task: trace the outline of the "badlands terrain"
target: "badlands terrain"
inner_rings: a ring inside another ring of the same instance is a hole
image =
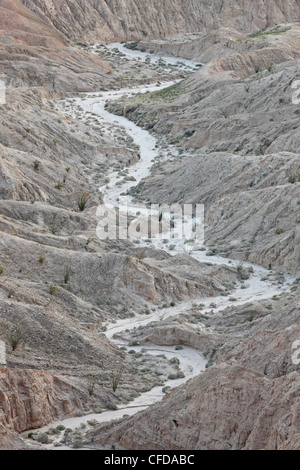
[[[300,449],[300,380],[299,376],[300,294],[300,105],[293,84],[300,80],[300,1],[173,0],[162,1],[84,0],[0,0],[0,78],[6,82],[6,104],[0,105],[0,341],[6,345],[6,362],[0,367],[0,449],[100,449],[213,450]],[[116,206],[123,195],[136,207],[154,204],[205,204],[205,244],[200,247],[172,240],[103,240],[97,237],[97,206],[106,202]]]

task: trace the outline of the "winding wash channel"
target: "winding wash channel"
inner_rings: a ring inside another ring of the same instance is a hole
[[[156,148],[157,140],[153,135],[123,117],[113,115],[105,109],[105,104],[124,95],[132,96],[138,93],[158,90],[169,86],[173,83],[165,83],[161,85],[151,85],[130,89],[93,93],[78,98],[73,102],[71,112],[73,116],[93,112],[105,126],[121,126],[140,148],[140,160],[128,169],[128,176],[134,177],[135,181],[129,181],[120,186],[115,184],[120,180],[116,171],[109,175],[110,184],[100,189],[104,195],[105,203],[115,205],[120,195],[139,183],[143,179],[150,175],[154,159],[164,152],[163,159],[167,159],[172,147],[164,150]],[[126,341],[115,339],[114,335],[126,329],[132,329],[156,321],[185,312],[198,300],[205,305],[202,313],[211,312],[211,303],[215,304],[214,312],[217,314],[233,303],[227,297],[220,296],[205,298],[193,299],[182,302],[174,307],[153,312],[147,317],[123,319],[114,324],[108,324],[106,335],[112,341],[121,346],[127,345]],[[120,418],[125,414],[132,415],[158,401],[164,396],[161,385],[143,394],[128,405],[121,406],[117,411],[106,411],[101,414],[92,414],[82,417],[69,419],[54,423],[39,430],[43,432],[62,423],[67,428],[76,429],[82,424],[94,419],[100,423],[107,422]],[[247,283],[248,289],[237,288],[234,293],[236,299],[235,306],[263,299],[270,298],[282,292],[288,291],[294,279],[287,277],[282,285],[275,285],[269,281],[261,281],[262,277],[269,273],[265,268],[248,263],[244,263],[244,267],[253,267],[253,273]],[[167,381],[166,386],[175,387],[198,375],[205,369],[206,361],[198,351],[190,347],[185,346],[183,350],[175,352],[180,361],[180,368],[185,374],[185,379]],[[147,343],[144,347],[149,354],[158,355],[164,353],[168,359],[174,357],[174,347],[152,345]],[[159,249],[167,251],[170,255],[175,255],[184,251],[184,244],[180,242],[175,243],[175,249],[170,251],[161,240],[153,240],[152,245]],[[208,260],[213,264],[234,266],[238,264],[238,261],[211,255]],[[189,254],[199,261],[208,262],[205,251],[195,251]],[[142,347],[136,346],[130,348],[140,351]],[[65,449],[62,445],[59,449]],[[114,48],[119,46],[114,44]]]

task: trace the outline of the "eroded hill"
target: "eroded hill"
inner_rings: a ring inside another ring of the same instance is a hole
[[[295,22],[299,20],[299,1],[291,0],[283,2],[279,0],[248,0],[241,3],[237,0],[233,1],[209,0],[198,1],[190,0],[168,0],[164,2],[157,0],[147,2],[136,0],[130,2],[115,0],[103,0],[96,2],[89,0],[68,0],[64,2],[53,0],[45,2],[41,0],[22,0],[22,3],[45,19],[59,31],[69,38],[77,40],[82,37],[89,40],[97,38],[103,40],[139,40],[145,37],[162,37],[171,34],[200,31],[209,31],[217,29],[221,26],[231,27],[243,32],[249,33],[277,23]]]
[[[289,293],[281,290],[287,273],[299,277],[299,111],[291,101],[291,85],[299,73],[299,24],[299,1],[263,1],[231,2],[157,1],[120,1],[0,0],[0,70],[7,78],[7,104],[0,107],[0,339],[7,344],[7,369],[0,369],[0,448],[20,448],[24,446],[17,434],[59,419],[127,404],[156,385],[162,387],[169,373],[179,370],[163,356],[158,361],[144,352],[131,354],[112,343],[105,335],[107,325],[120,320],[151,317],[153,312],[168,312],[183,302],[188,302],[179,316],[120,334],[121,340],[162,345],[189,345],[204,354],[216,366],[166,397],[162,403],[102,434],[102,428],[91,435],[95,443],[117,443],[127,448],[193,448],[212,447],[225,448],[299,448],[299,432],[297,422],[299,375],[291,361],[290,344],[299,337],[298,279]],[[111,169],[119,172],[120,182],[128,176],[126,169],[140,160],[139,149],[120,126],[105,125],[92,110],[83,120],[82,110],[69,115],[56,102],[63,97],[66,109],[72,109],[75,93],[121,88],[123,79],[132,85],[187,76],[183,71],[134,62],[104,49],[99,53],[84,43],[123,40],[142,40],[140,47],[167,51],[209,63],[175,87],[111,105],[110,109],[140,124],[159,137],[162,148],[177,145],[178,155],[170,148],[168,161],[154,165],[151,176],[140,183],[135,194],[145,202],[203,202],[207,207],[207,241],[210,248],[206,262],[195,261],[187,253],[176,256],[150,245],[143,247],[127,241],[101,241],[96,237],[97,208],[104,198],[98,187],[109,186]],[[266,282],[282,294],[267,301],[236,306],[233,295],[237,288],[245,289],[252,272],[242,266],[246,259],[270,268]],[[200,301],[217,295],[233,302],[226,311],[204,313]],[[213,253],[237,259],[241,264],[215,266],[209,258]],[[199,37],[188,36],[179,44],[169,39],[150,41],[171,34],[199,31]],[[112,388],[113,373],[121,367],[123,374],[118,391]],[[15,349],[13,339],[17,329],[21,336]],[[235,410],[235,423],[226,417]],[[232,391],[244,390],[232,400]],[[140,429],[148,430],[142,440]],[[200,417],[206,426],[198,427]],[[260,423],[269,424],[261,431]],[[221,386],[226,393],[218,395]],[[216,434],[216,425],[223,430]]]

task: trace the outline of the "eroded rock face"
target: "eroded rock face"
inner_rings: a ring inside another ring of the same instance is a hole
[[[205,315],[195,307],[175,319],[170,319],[135,330],[130,336],[147,347],[147,341],[159,345],[177,345],[191,346],[202,352],[214,365],[201,375],[179,388],[167,393],[164,400],[132,418],[124,419],[113,426],[103,425],[89,435],[87,442],[96,444],[115,444],[127,449],[191,449],[250,449],[300,449],[299,420],[300,402],[298,397],[300,384],[299,366],[293,357],[294,345],[300,334],[298,289],[281,297],[228,308],[220,313]],[[210,322],[210,329],[201,327],[200,320]],[[117,335],[125,340],[127,332]]]
[[[124,449],[179,450],[224,450],[249,449],[253,450],[264,449],[300,449],[300,432],[299,423],[300,401],[299,397],[300,385],[299,373],[294,372],[286,376],[275,379],[270,379],[253,370],[233,364],[224,363],[207,371],[183,386],[176,389],[160,403],[117,425],[111,431],[105,425],[90,436],[92,443],[119,443]]]
[[[258,264],[289,272],[298,277],[299,271],[299,195],[300,187],[298,179],[299,167],[299,109],[292,101],[292,85],[298,74],[298,60],[292,60],[273,67],[255,71],[253,63],[243,56],[252,72],[247,78],[238,79],[227,72],[213,70],[214,61],[194,74],[187,80],[169,89],[164,96],[153,94],[149,100],[138,97],[130,101],[133,112],[128,111],[128,117],[138,124],[147,127],[151,122],[157,132],[165,134],[170,141],[177,144],[184,158],[178,158],[154,170],[151,176],[140,183],[141,197],[147,197],[153,202],[165,201],[169,203],[203,203],[206,209],[206,243],[229,256],[247,259]],[[129,109],[129,100],[110,105],[110,109],[117,113],[127,105]],[[223,64],[237,56],[231,56],[218,62]],[[195,156],[189,157],[189,151],[194,151]],[[245,71],[242,62],[239,67]]]
[[[300,155],[286,152],[261,156],[243,156],[220,152],[183,159],[184,163],[169,164],[165,165],[164,171],[155,173],[140,185],[144,194],[156,202],[163,200],[170,204],[174,202],[195,203],[204,203],[206,210],[206,243],[217,247],[222,252],[238,258],[242,257],[267,268],[272,265],[274,269],[283,269],[298,277],[300,264],[299,241],[299,207],[300,187],[299,183],[291,184],[288,177],[298,168]],[[188,179],[189,185],[185,185]]]
[[[0,5],[0,74],[4,73],[6,77],[6,85],[21,86],[42,86],[46,89],[56,92],[67,91],[91,91],[98,82],[103,80],[106,74],[111,72],[110,68],[100,60],[97,56],[78,51],[75,47],[69,46],[68,40],[51,25],[46,22],[17,0],[1,0]]]
[[[29,348],[13,352],[8,347],[8,365],[12,370],[0,369],[0,446],[7,449],[20,446],[15,434],[83,411],[86,395],[75,387],[87,390],[86,374],[99,377],[94,401],[102,405],[112,397],[108,372],[120,362],[125,362],[125,355],[98,332],[105,322],[152,303],[157,306],[163,302],[178,301],[198,295],[210,296],[219,293],[226,279],[235,282],[238,274],[233,269],[208,267],[183,258],[155,255],[143,256],[131,246],[106,245],[95,238],[95,210],[101,199],[98,181],[87,176],[101,170],[106,163],[131,164],[138,159],[137,153],[101,136],[98,130],[61,115],[48,104],[54,93],[87,91],[117,85],[111,69],[97,57],[71,45],[71,41],[106,41],[155,37],[186,31],[213,31],[221,26],[232,27],[229,40],[223,33],[210,34],[201,50],[209,43],[211,55],[216,54],[218,59],[183,85],[178,101],[161,105],[159,127],[171,126],[173,138],[188,132],[187,148],[210,151],[199,167],[197,159],[189,160],[185,175],[178,167],[164,178],[151,181],[152,191],[186,197],[186,181],[191,182],[188,195],[195,203],[204,198],[210,209],[207,216],[210,243],[229,244],[233,251],[243,249],[248,258],[262,264],[277,262],[286,269],[299,273],[299,234],[297,216],[299,184],[289,183],[286,172],[298,170],[298,116],[290,110],[290,85],[297,72],[296,61],[286,67],[285,63],[299,57],[299,29],[294,28],[279,48],[275,43],[249,45],[244,34],[277,23],[299,20],[299,1],[263,1],[220,1],[153,0],[149,2],[113,0],[95,2],[91,0],[0,0],[0,71],[9,76],[8,106],[2,109],[0,156],[1,262],[0,309],[1,341],[10,328],[22,320],[27,324],[26,343]],[[183,325],[154,330],[142,339],[160,344],[187,344],[199,349],[221,349],[215,356],[218,366],[170,395],[160,404],[117,427],[104,440],[130,448],[299,448],[299,377],[284,353],[284,344],[297,338],[297,330],[268,332],[272,325],[266,322],[254,332],[244,326],[224,333],[200,334]],[[132,368],[126,378],[126,387],[142,387],[141,379]],[[83,214],[78,211],[78,198],[84,192],[90,193],[89,203]],[[27,370],[30,368],[47,369],[68,375],[70,383],[46,372]],[[254,72],[257,66],[266,70],[273,63],[279,64],[274,73],[271,69],[262,78]],[[265,344],[270,356],[269,363],[261,359]],[[254,217],[243,225],[245,209]],[[241,364],[219,364],[238,358]],[[235,315],[246,319],[247,312],[239,310]],[[271,108],[270,121],[266,124],[265,115]],[[96,432],[96,442],[102,442],[101,432]],[[276,321],[283,321],[283,315],[276,314]],[[212,152],[221,145],[223,153]],[[255,238],[257,245],[247,246]],[[239,80],[249,76],[248,83]],[[70,268],[69,282],[65,277]]]
[[[1,0],[0,7],[1,16],[0,25],[0,36],[5,36],[8,42],[9,38],[19,43],[26,43],[31,46],[35,46],[37,45],[55,48],[60,47],[64,47],[68,44],[61,35],[50,26],[43,21],[31,11],[24,6],[17,0]],[[16,29],[16,23],[18,26]]]
[[[280,63],[299,57],[300,52],[299,37],[299,25],[277,25],[249,35],[240,32],[230,27],[222,27],[207,33],[200,32],[174,35],[159,39],[148,39],[143,40],[138,43],[138,48],[141,49],[151,50],[162,54],[166,54],[193,60],[206,64],[210,63],[209,68],[215,73],[230,72],[239,77],[245,77],[253,73],[254,68],[261,69],[266,69]]]
[[[10,444],[14,439],[14,432],[19,433],[26,430],[38,428],[56,419],[59,419],[83,412],[83,405],[86,401],[86,398],[82,392],[69,384],[61,378],[42,371],[24,370],[13,369],[15,370],[0,368],[0,449],[7,449]]]
[[[125,39],[141,39],[148,36],[153,37],[160,37],[181,32],[206,31],[217,29],[222,26],[231,27],[243,32],[251,32],[276,23],[289,22],[295,22],[299,20],[300,10],[299,3],[295,0],[283,2],[279,0],[248,0],[244,2],[235,1],[207,0],[202,1],[170,0],[163,2],[156,0],[145,2],[141,0],[134,0],[129,3],[123,0],[103,0],[96,2],[89,0],[53,0],[46,2],[39,0],[22,0],[22,3],[35,12],[67,37],[74,39],[84,38],[89,39],[98,37],[102,40]]]

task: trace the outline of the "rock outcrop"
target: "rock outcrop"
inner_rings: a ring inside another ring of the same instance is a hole
[[[0,449],[7,450],[12,447],[15,448],[17,440],[16,433],[20,433],[24,431],[38,428],[52,421],[83,413],[84,405],[87,401],[87,395],[80,391],[58,376],[54,376],[47,372],[28,370],[11,370],[2,368],[0,371]]]

